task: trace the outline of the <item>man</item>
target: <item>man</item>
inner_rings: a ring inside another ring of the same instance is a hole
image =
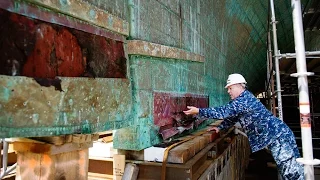
[[[228,93],[232,100],[224,106],[209,108],[199,108],[191,106],[186,107],[190,110],[183,111],[186,114],[197,114],[201,117],[216,119],[225,119],[218,127],[213,127],[208,130],[214,130],[218,132],[222,129],[227,129],[236,123],[239,122],[248,137],[252,152],[255,152],[267,147],[271,151],[283,180],[300,180],[304,179],[303,166],[296,161],[300,156],[296,143],[294,135],[290,129],[286,124],[276,117],[268,110],[265,107],[253,94],[246,89],[246,79],[240,74],[231,74],[228,78],[226,88],[228,89]]]

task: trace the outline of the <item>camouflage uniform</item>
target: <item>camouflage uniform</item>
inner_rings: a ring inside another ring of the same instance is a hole
[[[227,105],[214,108],[199,108],[199,116],[208,118],[219,119],[225,119],[218,127],[220,129],[228,129],[236,123],[239,122],[247,134],[252,152],[255,152],[266,147],[271,150],[273,156],[277,164],[279,170],[284,180],[288,179],[292,180],[297,179],[303,179],[303,166],[294,160],[299,157],[299,152],[296,144],[294,135],[288,126],[280,120],[274,116],[265,107],[254,95],[247,90],[245,90],[240,96],[229,102]]]

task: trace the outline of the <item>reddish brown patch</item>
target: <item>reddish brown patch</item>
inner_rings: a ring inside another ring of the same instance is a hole
[[[34,49],[30,56],[28,58],[23,68],[23,70],[22,75],[27,76],[45,78],[53,78],[57,75],[56,70],[56,60],[51,58],[52,54],[52,52],[54,49],[54,44],[56,33],[56,32],[51,26],[44,24],[40,24],[37,28],[36,37],[36,41]]]
[[[0,35],[1,39],[0,50],[0,74],[11,75],[21,75],[38,78],[53,78],[57,76],[76,77],[91,77],[114,78],[126,78],[126,60],[123,46],[123,42],[110,39],[103,36],[96,35],[54,24],[44,22],[16,14],[0,9]]]
[[[155,92],[154,95],[154,110],[153,114],[154,120],[154,124],[158,126],[165,126],[173,124],[173,117],[175,113],[181,112],[185,110],[187,110],[187,105],[189,106],[204,107],[208,107],[208,97],[199,95],[187,94],[184,96],[181,95],[179,96],[175,94],[165,93]]]
[[[83,59],[80,46],[79,45],[76,38],[67,30],[66,29],[62,29],[62,30],[58,32],[55,42],[56,58],[58,62],[58,75],[61,76],[76,77],[80,76],[84,73],[85,65],[83,61]]]

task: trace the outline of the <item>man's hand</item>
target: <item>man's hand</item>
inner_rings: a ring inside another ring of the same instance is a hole
[[[219,128],[215,127],[210,127],[212,128],[207,129],[207,131],[216,131],[214,132],[219,133]]]
[[[188,106],[186,107],[190,110],[182,111],[187,115],[192,115],[200,113],[199,112],[199,108],[192,106]]]

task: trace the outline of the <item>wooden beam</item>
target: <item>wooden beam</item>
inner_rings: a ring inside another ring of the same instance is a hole
[[[113,175],[104,174],[96,173],[89,172],[88,175],[88,180],[113,180]]]
[[[63,153],[72,151],[76,151],[89,148],[90,147],[92,147],[92,142],[80,143],[79,144],[73,143],[65,143],[67,144],[57,146],[57,145],[46,144],[36,143],[16,142],[14,142],[13,145],[15,151],[20,152],[28,152],[35,153],[48,154],[53,155]]]
[[[50,179],[54,179],[75,180],[73,179],[82,180],[87,180],[88,174],[88,149],[81,150],[52,155],[50,154],[39,153],[25,152],[18,152],[18,157],[17,162],[18,164],[16,178],[17,180],[32,179],[45,180]]]
[[[116,154],[115,156],[114,154],[113,161],[113,170],[114,180],[121,180],[124,173],[125,163],[125,155],[120,155]]]

